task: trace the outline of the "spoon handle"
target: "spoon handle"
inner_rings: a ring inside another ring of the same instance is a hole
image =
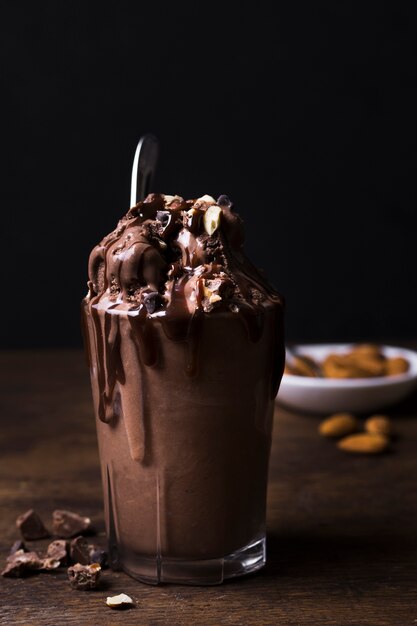
[[[137,203],[145,198],[149,191],[153,182],[153,178],[155,173],[159,150],[159,143],[156,137],[151,134],[146,134],[141,137],[137,146],[133,162],[131,182],[130,207],[135,206]]]

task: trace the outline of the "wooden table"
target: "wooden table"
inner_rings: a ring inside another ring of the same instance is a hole
[[[102,590],[80,593],[69,588],[65,571],[36,575],[26,579],[0,579],[0,623],[4,625],[144,625],[295,625],[399,626],[417,624],[417,396],[392,411],[399,435],[390,452],[378,458],[359,458],[346,455],[317,435],[318,418],[277,409],[272,453],[268,519],[269,535],[267,567],[260,573],[216,587],[146,586],[121,573],[104,571]],[[89,381],[81,351],[11,352],[1,353],[0,472],[0,559],[2,565],[10,545],[18,536],[14,523],[16,515],[34,506],[47,520],[54,508],[68,508],[93,516],[102,530],[101,488]],[[105,597],[124,591],[138,603],[134,609],[117,613],[105,606]]]

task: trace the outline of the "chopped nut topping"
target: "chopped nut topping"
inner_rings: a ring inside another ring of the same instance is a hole
[[[204,227],[207,233],[211,236],[217,229],[220,225],[221,217],[222,213],[222,209],[216,205],[211,205],[206,211],[204,215],[203,221],[204,223]]]

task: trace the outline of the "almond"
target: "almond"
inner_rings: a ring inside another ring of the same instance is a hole
[[[295,355],[292,362],[292,367],[296,374],[296,375],[314,377],[318,377],[322,374],[319,366],[312,358],[307,356]]]
[[[123,593],[115,596],[107,597],[106,602],[107,606],[117,609],[129,607],[130,606],[134,606],[134,601],[127,595]]]
[[[358,427],[358,421],[351,413],[340,413],[333,415],[322,422],[319,427],[319,432],[322,436],[332,438],[344,437],[356,431]]]
[[[198,201],[203,201],[201,202],[207,203],[211,205],[215,205],[216,203],[215,199],[211,196],[207,194],[206,194],[199,198],[198,197]]]
[[[203,219],[205,231],[211,236],[217,229],[219,227],[222,213],[222,209],[216,205],[212,205],[205,211]]]
[[[390,418],[384,415],[373,415],[366,420],[365,425],[365,429],[368,433],[375,434],[380,434],[384,435],[388,437],[393,434],[393,430]]]
[[[401,374],[407,372],[409,368],[409,362],[405,359],[401,357],[391,358],[387,359],[385,368],[386,370],[386,374],[389,376]]]
[[[377,454],[386,450],[389,444],[389,441],[387,437],[381,434],[369,433],[358,433],[346,437],[339,441],[337,445],[343,451],[356,454]]]
[[[381,351],[379,346],[375,344],[356,344],[352,349],[352,353],[361,354],[359,355],[366,356],[370,357],[383,358]]]

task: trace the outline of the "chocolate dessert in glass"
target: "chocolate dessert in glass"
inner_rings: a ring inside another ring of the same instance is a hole
[[[266,494],[274,403],[284,367],[283,300],[245,255],[243,249],[243,224],[226,195],[216,199],[206,195],[194,200],[152,193],[129,210],[113,231],[90,254],[88,292],[82,307],[85,342],[89,360],[103,480],[106,524],[112,565],[147,583],[217,584],[226,579],[256,571],[265,564]]]

